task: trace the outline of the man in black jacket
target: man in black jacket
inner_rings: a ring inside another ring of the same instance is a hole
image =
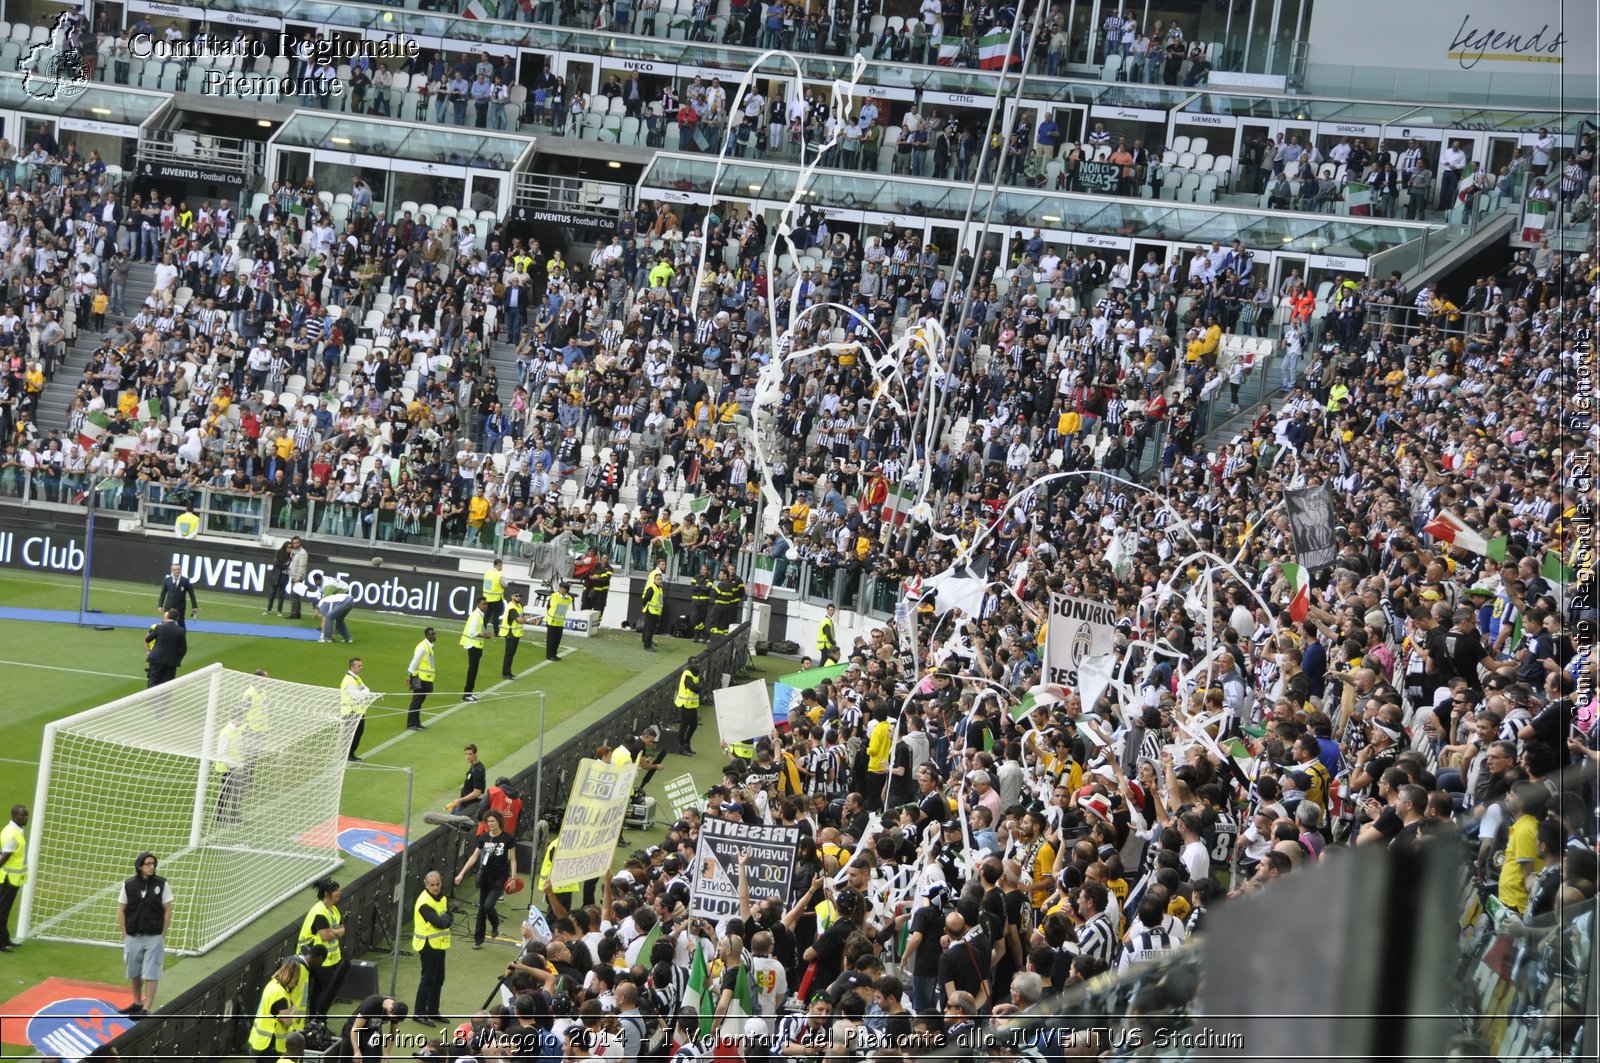
[[[186,632],[179,619],[182,613],[177,609],[168,609],[163,620],[151,625],[144,639],[147,650],[147,688],[152,688],[173,680],[187,651]]]
[[[123,937],[127,971],[135,1001],[121,1012],[135,1018],[148,1014],[154,1004],[164,959],[164,939],[171,922],[173,899],[166,880],[156,873],[157,859],[153,853],[143,851],[135,859],[135,875],[125,880],[118,906],[119,927]]]
[[[184,602],[186,597],[190,607],[190,616],[197,615],[198,611],[197,599],[192,581],[183,575],[179,564],[173,564],[169,574],[164,577],[158,601],[158,610],[163,610],[175,615],[177,623],[181,626],[185,626]]]

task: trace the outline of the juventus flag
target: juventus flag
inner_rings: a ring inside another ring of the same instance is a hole
[[[1324,568],[1334,562],[1337,552],[1334,528],[1334,516],[1331,493],[1327,484],[1310,488],[1285,491],[1285,502],[1288,512],[1297,562],[1308,571]]]

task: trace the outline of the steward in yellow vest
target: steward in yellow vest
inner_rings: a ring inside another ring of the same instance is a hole
[[[308,945],[319,944],[327,950],[326,962],[312,971],[305,1012],[306,1020],[326,1023],[327,1011],[334,1001],[347,969],[342,964],[342,940],[346,931],[338,905],[342,895],[340,885],[332,879],[323,879],[314,884],[318,899],[304,916],[296,944],[303,951]]]
[[[10,820],[0,830],[0,895],[4,896],[6,902],[4,910],[0,914],[0,947],[9,953],[12,943],[9,927],[10,909],[28,876],[27,853],[27,842],[24,829],[29,821],[29,811],[23,804],[12,805]]]
[[[421,971],[413,1010],[415,1018],[444,1023],[440,1010],[440,994],[444,983],[446,954],[451,944],[449,901],[443,894],[442,876],[436,871],[430,871],[424,879],[424,891],[416,900],[413,915],[413,950],[419,957]]]
[[[467,618],[460,640],[460,646],[466,650],[468,658],[468,669],[463,689],[464,693],[462,700],[466,702],[474,702],[478,700],[474,694],[478,668],[481,661],[486,638],[488,602],[481,596]]]
[[[641,631],[643,648],[649,651],[654,651],[654,636],[660,628],[666,599],[665,582],[666,559],[659,559],[647,575],[641,594]]]
[[[481,596],[486,605],[485,614],[487,637],[493,638],[503,610],[506,591],[503,569],[503,559],[495,557],[490,569],[486,571],[483,577]]]
[[[305,972],[297,957],[291,957],[276,970],[263,989],[247,1043],[254,1054],[263,1055],[270,1050],[281,1056],[286,1050],[286,1040],[295,1022],[294,1000]]]
[[[436,630],[428,626],[416,647],[408,669],[408,685],[412,692],[407,719],[407,729],[422,730],[421,712],[426,696],[433,691],[436,678]]]
[[[514,660],[524,632],[524,616],[525,610],[521,593],[514,591],[511,595],[500,624],[500,634],[504,642],[502,678],[506,680],[514,680]]]
[[[354,760],[364,730],[366,709],[374,696],[360,676],[364,666],[361,657],[351,657],[348,662],[347,673],[340,681],[341,703],[341,718],[355,716],[357,720],[352,737],[348,758]]]
[[[550,593],[544,618],[546,630],[546,661],[554,661],[558,660],[558,650],[565,629],[568,613],[572,610],[573,600],[567,583],[562,582]]]
[[[819,660],[819,666],[825,667],[838,661],[839,652],[834,619],[837,607],[831,603],[826,606],[826,614],[820,624],[816,644]]]
[[[679,750],[683,755],[695,755],[689,743],[700,722],[699,708],[702,694],[701,660],[698,656],[691,659],[680,674],[678,689],[675,698],[675,704],[680,711]]]

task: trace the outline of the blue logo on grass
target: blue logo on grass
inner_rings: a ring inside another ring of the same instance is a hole
[[[52,1002],[41,1009],[29,1020],[26,1033],[29,1043],[43,1055],[58,1057],[68,1063],[78,1063],[134,1025],[132,1021],[119,1013],[115,1005],[102,1000],[90,998],[69,998]]]
[[[392,833],[365,828],[351,828],[339,832],[336,839],[339,850],[375,865],[380,865],[399,853],[404,847],[404,839]]]

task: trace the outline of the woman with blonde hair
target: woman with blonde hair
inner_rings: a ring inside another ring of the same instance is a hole
[[[290,957],[279,966],[263,988],[248,1039],[249,1047],[254,1058],[275,1059],[282,1057],[286,1050],[286,1038],[293,1028],[296,1019],[295,1002],[305,970],[298,957]]]

